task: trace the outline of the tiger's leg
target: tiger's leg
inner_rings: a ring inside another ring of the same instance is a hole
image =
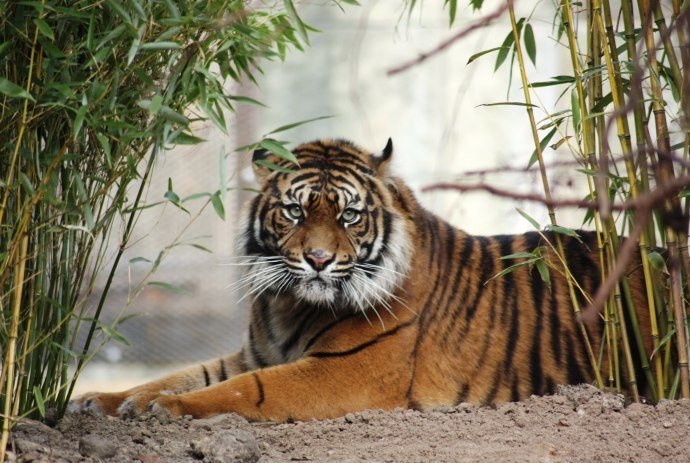
[[[155,414],[161,413],[173,417],[190,415],[198,419],[224,413],[235,412],[251,420],[266,421],[308,420],[312,418],[323,419],[338,417],[350,412],[368,409],[390,409],[409,406],[406,394],[412,370],[409,364],[410,354],[406,346],[388,347],[384,350],[379,346],[370,346],[360,352],[346,352],[322,357],[308,356],[294,362],[245,373],[223,382],[192,392],[176,395],[161,395],[149,404],[148,409]]]
[[[109,393],[103,393],[93,392],[84,394],[71,401],[68,410],[75,412],[91,412],[116,416],[120,414],[125,416],[140,413],[151,400],[163,394],[174,394],[188,392],[207,387],[212,384],[225,381],[248,370],[242,358],[241,351],[233,354],[189,367],[166,376],[162,378],[121,392]]]

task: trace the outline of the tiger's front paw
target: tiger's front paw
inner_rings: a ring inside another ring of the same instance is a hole
[[[162,423],[166,423],[174,419],[177,419],[187,414],[186,408],[182,400],[179,396],[171,395],[161,395],[149,403],[146,408],[147,413],[156,418]]]
[[[118,416],[118,410],[126,396],[125,393],[107,393],[89,392],[73,399],[69,402],[67,411],[71,413],[91,413],[97,415],[105,415]]]
[[[155,399],[166,396],[166,392],[139,392],[141,393],[132,394],[123,401],[117,409],[117,414],[124,419],[135,419],[143,416],[150,411],[150,406]]]

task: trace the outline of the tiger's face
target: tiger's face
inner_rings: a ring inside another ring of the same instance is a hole
[[[395,208],[385,179],[385,170],[392,151],[391,143],[379,154],[369,153],[345,141],[316,141],[301,145],[294,150],[299,166],[287,162],[264,151],[255,151],[254,160],[266,160],[292,171],[272,171],[255,163],[255,172],[262,185],[262,193],[253,200],[248,210],[243,240],[245,255],[249,257],[251,266],[245,281],[251,295],[292,293],[297,299],[337,309],[365,310],[380,305],[387,306],[408,271],[411,247],[405,221]]]

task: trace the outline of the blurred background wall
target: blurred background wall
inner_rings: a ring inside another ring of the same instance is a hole
[[[418,192],[423,186],[447,180],[484,181],[515,191],[541,193],[541,181],[532,173],[465,175],[472,171],[508,166],[524,168],[534,148],[523,106],[479,106],[488,103],[524,100],[517,70],[509,87],[508,64],[494,73],[495,52],[467,65],[468,59],[477,52],[499,46],[510,29],[507,16],[463,39],[445,52],[399,75],[387,76],[389,70],[416,57],[497,7],[499,1],[486,1],[481,13],[473,13],[468,2],[458,13],[454,27],[449,30],[447,13],[438,2],[427,2],[409,18],[401,0],[364,1],[361,7],[345,6],[345,13],[333,5],[302,5],[303,20],[322,31],[311,35],[311,47],[288,53],[286,62],[265,62],[259,85],[234,89],[236,93],[258,99],[269,107],[242,105],[229,118],[229,136],[215,129],[210,123],[199,127],[197,134],[208,141],[198,146],[177,148],[160,156],[148,194],[148,203],[162,201],[170,178],[179,197],[220,188],[220,163],[224,161],[231,188],[225,200],[226,219],[222,222],[209,206],[196,217],[203,200],[185,203],[189,214],[169,204],[144,210],[119,272],[102,318],[105,324],[122,315],[132,316],[117,328],[128,343],[110,340],[85,369],[77,390],[116,390],[136,384],[189,363],[207,359],[239,348],[246,321],[245,302],[237,304],[242,295],[226,288],[239,277],[234,266],[222,265],[232,262],[241,204],[251,195],[242,189],[254,186],[248,155],[233,151],[284,124],[322,116],[334,116],[280,134],[280,138],[296,143],[324,137],[345,137],[370,150],[381,150],[390,136],[394,142],[394,171],[419,193],[423,205],[474,234],[520,233],[531,227],[514,209],[520,207],[543,224],[547,222],[545,207],[496,198],[484,193]],[[529,63],[530,81],[546,80],[568,66],[568,58],[554,40],[537,44],[539,75]],[[532,15],[532,27],[551,34],[555,10],[549,2],[517,2],[518,17]],[[179,287],[182,291],[172,291],[161,284],[147,285],[135,299],[138,284],[151,266],[161,250],[168,253],[152,280]],[[571,184],[566,175],[554,170],[555,195],[584,197],[584,189]],[[552,110],[560,93],[558,86],[540,89],[537,104]],[[564,211],[558,217],[565,226],[580,227],[580,214]],[[570,154],[564,149],[544,151],[548,162],[571,160]],[[536,110],[538,120],[545,114]],[[562,105],[570,105],[568,95]]]

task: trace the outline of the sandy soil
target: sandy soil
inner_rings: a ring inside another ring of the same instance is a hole
[[[564,387],[554,396],[532,398],[523,402],[505,404],[496,408],[476,407],[465,403],[455,407],[445,407],[426,413],[409,410],[367,411],[332,420],[289,423],[249,423],[237,415],[225,415],[206,420],[185,419],[164,424],[154,418],[138,421],[125,421],[88,415],[68,415],[54,429],[36,421],[24,421],[18,424],[11,438],[9,458],[27,461],[90,461],[159,463],[164,462],[272,462],[305,461],[328,462],[401,462],[537,461],[542,462],[603,461],[690,462],[690,401],[663,402],[655,406],[635,404],[624,406],[623,397],[602,393],[590,386]]]

